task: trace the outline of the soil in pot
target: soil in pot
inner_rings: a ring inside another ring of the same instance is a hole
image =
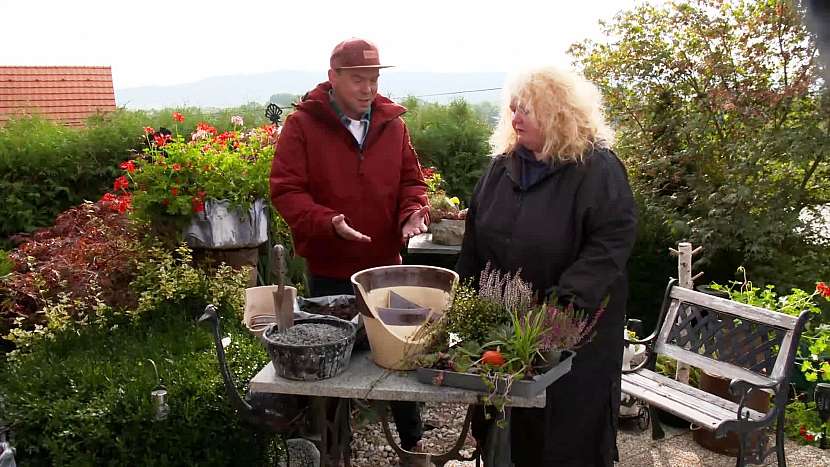
[[[269,334],[269,339],[276,344],[296,346],[323,345],[334,343],[347,338],[349,334],[346,329],[335,327],[327,324],[313,323],[298,324],[284,331]]]
[[[739,439],[736,434],[730,433],[724,438],[716,438],[713,432],[701,429],[696,429],[693,434],[694,441],[709,450],[736,458],[738,450]],[[731,395],[729,391],[730,380],[700,371],[700,389],[723,398],[737,402],[737,398]],[[748,398],[747,406],[762,413],[766,413],[769,409],[769,395],[761,391],[754,391]],[[757,448],[757,444],[759,440],[759,433],[750,435],[749,442],[749,450],[751,451]]]
[[[355,329],[352,324],[335,318],[321,317],[323,318],[306,318],[295,321],[295,326],[279,332],[275,323],[263,333],[263,340],[273,363],[277,375],[289,379],[307,381],[326,379],[335,376],[344,370],[348,364],[355,340]]]

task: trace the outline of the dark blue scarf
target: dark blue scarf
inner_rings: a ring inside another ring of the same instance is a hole
[[[514,154],[519,158],[520,166],[520,175],[519,180],[520,188],[524,191],[539,181],[547,172],[551,165],[546,161],[539,161],[532,152],[522,146],[518,146]]]

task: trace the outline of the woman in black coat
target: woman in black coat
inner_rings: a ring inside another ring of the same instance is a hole
[[[570,372],[547,389],[547,403],[544,409],[512,409],[511,452],[515,466],[612,466],[616,453],[616,424],[620,399],[620,385],[627,286],[626,265],[636,236],[636,209],[624,167],[609,147],[614,134],[603,119],[601,99],[596,87],[574,72],[548,68],[521,74],[506,88],[507,104],[491,141],[498,154],[476,186],[469,208],[465,236],[457,268],[461,277],[477,277],[488,261],[500,271],[519,271],[540,295],[556,294],[560,303],[569,303],[592,314],[609,297],[605,313],[600,317],[593,340],[578,350]]]

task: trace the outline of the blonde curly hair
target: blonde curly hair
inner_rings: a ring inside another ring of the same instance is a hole
[[[500,119],[490,141],[496,154],[512,153],[517,147],[517,136],[512,126],[511,104],[527,110],[530,118],[536,120],[544,138],[542,152],[543,158],[550,161],[567,162],[580,162],[585,154],[595,147],[609,148],[613,142],[614,132],[605,121],[601,94],[595,85],[574,71],[551,67],[546,67],[517,74],[506,83],[504,92],[505,100]]]

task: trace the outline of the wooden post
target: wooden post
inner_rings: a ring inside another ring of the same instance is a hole
[[[678,244],[677,254],[678,258],[678,286],[685,288],[692,289],[694,288],[692,276],[692,259],[693,253],[692,244],[688,242],[682,242]],[[676,380],[685,384],[689,384],[690,368],[688,364],[677,362],[676,376]]]

